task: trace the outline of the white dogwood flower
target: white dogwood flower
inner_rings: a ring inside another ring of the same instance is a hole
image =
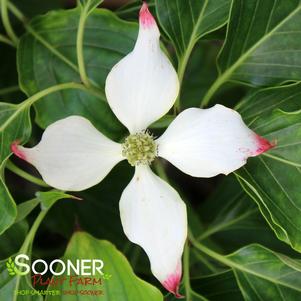
[[[112,141],[99,132],[87,119],[79,116],[71,116],[56,122],[47,127],[40,142],[34,148],[26,148],[15,143],[12,146],[13,152],[35,166],[47,184],[56,188],[69,191],[78,191],[86,189],[100,182],[116,164],[125,159],[135,168],[134,177],[123,192],[120,201],[120,212],[123,229],[129,240],[141,246],[148,255],[153,273],[166,289],[178,296],[178,290],[182,272],[181,259],[187,234],[187,220],[186,207],[180,196],[171,186],[154,174],[150,168],[151,162],[157,157],[162,157],[184,172],[195,177],[212,177],[219,174],[228,174],[244,165],[248,157],[257,156],[273,146],[265,139],[257,135],[246,126],[238,113],[221,105],[217,105],[208,109],[190,108],[179,114],[159,139],[154,139],[146,130],[148,126],[168,112],[173,105],[179,92],[179,84],[177,75],[172,65],[160,48],[158,28],[145,3],[140,10],[140,27],[138,36],[134,50],[113,67],[106,80],[106,93],[109,105],[117,117],[128,129],[130,133],[122,145]]]

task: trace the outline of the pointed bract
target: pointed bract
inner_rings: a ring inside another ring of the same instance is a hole
[[[177,192],[168,184],[155,175],[148,166],[137,166],[136,170],[133,178],[122,194],[120,202],[120,209],[121,219],[124,231],[128,238],[133,242],[139,245],[144,249],[148,256],[151,264],[151,270],[156,277],[163,285],[167,289],[178,296],[178,290],[181,277],[181,258],[187,234],[187,220],[186,207],[184,203]]]
[[[148,6],[146,2],[144,2],[140,10],[139,15],[139,20],[140,26],[141,26],[147,29],[147,28],[151,28],[152,26],[156,26],[156,22],[154,18],[150,12]]]
[[[179,294],[179,285],[181,280],[182,270],[182,265],[181,260],[178,264],[176,269],[174,273],[170,275],[163,281],[162,285],[169,291],[174,294],[175,297],[180,299],[181,298],[185,297]]]
[[[106,93],[109,104],[115,114],[122,123],[128,128],[131,133],[135,133],[145,129],[152,123],[167,113],[173,105],[179,92],[179,84],[177,74],[172,65],[160,47],[160,34],[155,20],[149,11],[145,3],[140,10],[140,25],[138,37],[133,51],[115,65],[109,74],[106,80]]]
[[[158,148],[158,155],[169,161],[182,171],[192,176],[199,177],[212,177],[221,174],[228,174],[243,166],[246,162],[247,158],[256,156],[272,148],[273,144],[256,134],[245,125],[240,115],[235,111],[220,105],[215,105],[214,107],[207,109],[190,108],[180,113],[170,125],[162,136],[157,140]]]
[[[27,161],[36,167],[42,176],[45,182],[51,186],[59,189],[77,191],[86,189],[100,182],[119,161],[123,160],[121,145],[110,140],[96,130],[88,120],[79,116],[71,116],[54,123],[47,127],[39,144],[32,148],[26,148],[15,143],[12,144],[11,149],[17,156]]]

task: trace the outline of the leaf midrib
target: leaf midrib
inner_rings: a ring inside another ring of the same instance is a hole
[[[264,275],[252,270],[245,267],[244,265],[238,264],[232,260],[227,258],[226,259],[226,260],[230,266],[248,274],[250,274],[263,279],[268,280],[268,281],[277,285],[280,285],[285,287],[290,288],[301,293],[301,288],[299,287],[294,286],[274,278]]]
[[[247,246],[233,253],[226,256],[220,254],[210,249],[205,246],[198,243],[193,238],[193,244],[201,251],[205,253],[211,257],[232,268],[232,269],[236,269],[245,273],[253,275],[259,278],[264,279],[268,281],[277,285],[280,285],[284,287],[292,289],[298,292],[301,292],[301,287],[297,287],[288,283],[281,281],[278,280],[280,279],[271,278],[270,276],[264,275],[256,271],[249,269],[245,266],[241,264],[234,261],[231,257],[234,257],[245,249],[249,248],[250,246]],[[282,264],[286,266],[292,270],[296,270],[299,274],[301,272],[297,270],[288,265],[287,265],[278,257],[276,253],[264,247],[257,244],[250,245],[256,247],[260,247],[261,250],[266,250],[272,254],[274,256],[279,259],[279,264]]]
[[[254,51],[265,41],[283,25],[291,18],[300,11],[301,7],[301,5],[298,6],[298,7],[287,16],[280,22],[270,31],[260,39],[242,55],[236,60],[234,64],[232,64],[230,68],[227,69],[227,70],[220,74],[219,78],[219,81],[225,82],[236,69],[248,58],[250,54]],[[220,53],[220,55],[223,51],[223,47]]]

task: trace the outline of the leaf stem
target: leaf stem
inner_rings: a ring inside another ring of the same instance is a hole
[[[24,253],[28,251],[29,248],[32,243],[36,233],[41,223],[48,212],[49,208],[46,209],[41,211],[35,220],[29,232],[24,241],[20,250],[20,253]]]
[[[27,22],[27,18],[24,15],[12,2],[8,2],[8,8],[11,12],[20,22],[25,23]]]
[[[202,252],[206,254],[210,257],[228,266],[233,267],[232,261],[229,260],[224,256],[210,249],[198,242],[191,232],[190,230],[188,235],[189,239],[189,240],[195,248]]]
[[[15,111],[0,127],[0,132],[4,130],[10,123],[13,120],[17,117],[20,112],[28,107],[29,107],[34,103],[40,99],[52,93],[68,89],[79,89],[90,93],[96,95],[94,96],[101,97],[92,90],[87,89],[84,85],[76,83],[72,83],[69,83],[59,84],[45,89],[33,95],[23,102],[17,105],[18,108]]]
[[[213,235],[214,234],[224,230],[236,223],[244,219],[257,212],[259,210],[256,208],[252,210],[250,210],[248,211],[235,218],[234,218],[229,221],[224,221],[213,226],[204,231],[202,234],[197,237],[197,240],[200,241],[205,239]]]
[[[9,17],[8,8],[8,0],[1,0],[1,16],[3,24],[4,27],[7,34],[12,41],[15,46],[18,45],[19,39],[15,33],[11,25]]]
[[[41,223],[45,217],[51,207],[50,205],[50,207],[41,211],[35,220],[23,243],[21,247],[19,252],[20,254],[25,253],[27,253],[31,247],[35,236],[38,229]],[[20,280],[21,276],[17,274],[16,278],[15,287],[18,288],[20,284]],[[16,301],[17,299],[17,294],[13,294],[15,295],[13,301]]]
[[[178,69],[178,75],[181,88],[187,66],[190,57],[195,45],[196,44],[198,40],[197,36],[199,27],[203,19],[204,13],[208,4],[208,0],[205,0],[203,6],[193,30],[187,47],[186,50],[179,60]],[[180,96],[181,90],[177,99],[174,106],[176,112],[179,112],[181,108],[180,100]]]
[[[14,43],[9,39],[5,36],[1,34],[0,35],[0,42],[4,43],[10,46],[15,47]]]
[[[214,94],[217,92],[222,85],[228,78],[231,73],[232,72],[225,72],[217,78],[213,84],[211,86],[203,98],[203,99],[200,106],[201,108],[206,107],[209,103]]]
[[[94,92],[88,89],[83,85],[78,83],[72,82],[68,83],[65,83],[52,86],[41,91],[28,98],[26,101],[21,104],[21,106],[23,105],[30,106],[34,103],[41,98],[58,91],[69,89],[77,89],[85,91],[90,93],[95,94]],[[99,94],[94,96],[98,96],[99,98]]]
[[[206,259],[203,255],[204,254],[200,254],[197,249],[192,250],[194,251],[194,256],[208,268],[211,272],[212,273],[217,273],[218,271],[218,269]]]
[[[189,243],[187,239],[184,250],[184,256],[183,260],[184,266],[184,274],[183,278],[185,290],[185,295],[186,301],[191,301],[191,293],[190,276],[190,259],[189,261],[190,254]]]
[[[195,44],[196,43],[191,43],[193,44],[189,44],[187,49],[183,56],[179,59],[178,70],[178,72],[177,70],[180,85],[180,89],[179,94],[176,100],[174,105],[175,113],[177,113],[181,111],[181,104],[180,97],[182,86],[184,76],[189,59],[190,56],[192,51]]]
[[[78,28],[77,35],[76,47],[77,51],[77,58],[79,71],[80,77],[84,85],[88,87],[90,86],[90,83],[86,72],[84,58],[83,49],[83,45],[85,26],[86,20],[88,16],[88,5],[84,7],[83,7],[81,11]]]
[[[19,176],[25,179],[30,182],[40,186],[43,187],[50,187],[44,181],[26,172],[17,166],[12,162],[9,159],[6,164],[7,169]]]

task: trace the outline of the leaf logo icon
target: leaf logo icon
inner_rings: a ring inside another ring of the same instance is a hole
[[[15,266],[15,264],[11,257],[7,260],[6,264],[7,270],[9,274],[9,275],[13,276],[17,275],[21,275],[22,274]]]

